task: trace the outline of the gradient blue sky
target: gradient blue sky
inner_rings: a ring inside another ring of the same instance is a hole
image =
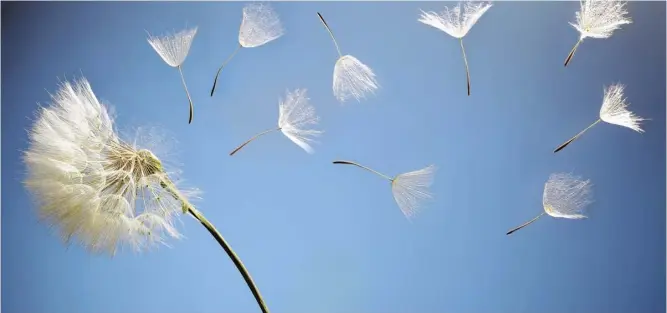
[[[2,311],[7,313],[146,312],[260,312],[253,297],[227,255],[197,222],[187,217],[179,227],[188,238],[143,254],[121,251],[115,258],[91,255],[78,246],[65,247],[51,231],[37,220],[35,209],[21,183],[25,170],[21,159],[34,111],[56,91],[60,80],[86,76],[98,97],[115,106],[120,130],[147,125],[158,126],[178,142],[170,154],[179,163],[188,183],[205,191],[197,207],[219,228],[249,269],[273,313],[524,312],[665,312],[665,2],[627,4],[633,22],[605,40],[587,39],[566,69],[561,64],[579,35],[569,24],[579,6],[577,2],[496,2],[464,39],[471,71],[472,96],[466,96],[464,68],[458,41],[417,21],[420,10],[440,10],[445,3],[313,2],[272,3],[287,30],[285,36],[262,47],[242,50],[222,73],[214,99],[208,95],[217,66],[235,49],[243,3],[149,3],[145,2],[69,3],[2,3]],[[277,122],[278,99],[293,88],[307,88],[325,131],[311,156],[277,132],[260,138],[232,158],[227,154],[240,143]],[[595,201],[588,220],[559,220],[547,217],[509,237],[504,232],[540,213],[543,184],[551,173],[566,171],[580,175],[593,181]],[[335,158],[355,160],[392,176],[434,164],[439,167],[433,188],[436,197],[411,224],[404,218],[392,197],[389,183],[359,169],[331,164]],[[332,74],[337,55],[331,40],[315,14],[321,11],[337,37],[344,54],[352,54],[374,69],[382,88],[362,103],[339,104],[332,95]],[[601,123],[579,140],[554,156],[552,149],[597,119],[605,84],[624,83],[631,110],[646,118],[645,133]],[[177,71],[164,63],[146,41],[146,31],[157,34],[198,25],[199,29],[183,69],[196,107],[193,125],[187,125],[187,102]]]

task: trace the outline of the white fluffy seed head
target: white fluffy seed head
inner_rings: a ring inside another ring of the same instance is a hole
[[[164,36],[153,36],[149,34],[148,41],[149,43],[165,62],[172,67],[178,67],[184,62],[189,52],[193,40],[197,32],[197,27],[186,29],[176,33],[163,35]]]
[[[441,13],[431,11],[427,12],[423,11],[418,21],[430,26],[434,27],[456,38],[462,38],[469,32],[472,27],[492,5],[490,2],[463,1],[458,3],[454,8],[445,7]],[[463,10],[461,7],[463,4]]]
[[[639,122],[646,120],[636,115],[627,109],[628,105],[627,101],[623,93],[625,86],[621,84],[615,84],[605,88],[603,102],[600,112],[600,119],[608,123],[617,125],[629,128],[640,133],[644,132]]]
[[[252,3],[247,5],[243,9],[243,15],[239,33],[239,41],[240,45],[246,48],[258,47],[276,39],[280,37],[284,34],[284,29],[277,14],[269,4]]]
[[[186,196],[192,192],[178,190],[168,176],[161,161],[150,151],[128,143],[119,138],[113,127],[113,121],[107,112],[107,108],[99,102],[86,79],[82,78],[74,83],[65,82],[52,98],[52,105],[39,110],[37,119],[29,133],[29,149],[23,154],[27,170],[25,184],[37,203],[39,215],[42,220],[58,230],[67,243],[75,238],[91,251],[105,251],[113,255],[119,246],[129,245],[138,251],[164,241],[165,236],[177,238],[181,236],[172,224],[184,206],[189,204]]]
[[[615,30],[619,29],[621,25],[633,23],[627,15],[628,13],[625,8],[626,2],[620,1],[599,0],[591,1],[584,0],[580,2],[580,11],[576,12],[576,23],[569,23],[580,32],[580,40],[587,37],[596,38],[607,38],[611,36]]]
[[[335,64],[333,78],[333,92],[335,96],[340,102],[344,102],[353,97],[358,101],[366,97],[367,93],[374,93],[379,87],[372,69],[351,55],[346,55],[339,58]]]
[[[436,168],[433,164],[427,167],[419,170],[397,175],[392,182],[392,191],[394,198],[404,215],[409,219],[415,216],[418,212],[418,210],[424,200],[431,199],[432,195],[428,189],[432,185]]]
[[[285,99],[280,101],[279,106],[279,116],[278,125],[284,135],[307,152],[311,153],[315,152],[309,144],[314,141],[313,137],[318,136],[323,132],[318,130],[308,129],[309,126],[318,124],[319,118],[316,114],[313,106],[309,104],[309,99],[306,94],[307,89],[297,89],[292,92],[288,91]]]
[[[592,203],[592,197],[591,184],[590,180],[584,180],[577,176],[567,173],[556,173],[551,175],[545,185],[543,196],[543,206],[546,213],[553,217],[560,218],[577,219],[586,218],[585,211],[586,207]]]

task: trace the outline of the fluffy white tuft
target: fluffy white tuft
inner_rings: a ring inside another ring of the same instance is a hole
[[[315,110],[313,106],[309,104],[305,89],[297,89],[292,92],[288,91],[285,99],[280,101],[279,108],[279,117],[278,126],[284,135],[307,152],[312,153],[314,152],[309,143],[313,141],[312,137],[320,135],[322,131],[310,129],[306,129],[310,125],[316,125],[320,118],[315,114]]]
[[[413,217],[417,213],[422,201],[433,197],[428,188],[432,185],[436,168],[433,164],[427,167],[419,170],[397,175],[392,182],[392,191],[394,198],[404,215],[409,219]]]
[[[608,123],[626,127],[641,133],[645,131],[641,128],[640,122],[646,120],[636,115],[627,109],[628,105],[623,93],[625,86],[621,84],[615,84],[605,88],[603,103],[600,112],[600,119]]]
[[[246,48],[258,47],[281,37],[284,33],[284,29],[276,12],[268,4],[254,3],[246,5],[243,9],[243,16],[239,33],[239,41],[240,45]]]
[[[545,185],[543,196],[543,206],[546,213],[553,217],[560,218],[577,219],[586,218],[585,211],[586,207],[592,203],[592,196],[590,180],[584,180],[577,176],[567,173],[556,173],[551,175]]]
[[[472,27],[492,5],[490,2],[463,1],[458,3],[454,8],[445,7],[441,13],[431,11],[429,12],[421,11],[422,13],[418,21],[430,26],[434,27],[456,38],[462,38],[469,32]],[[463,11],[461,7],[463,4]]]
[[[353,97],[358,101],[364,98],[367,93],[374,93],[379,87],[372,69],[351,55],[346,55],[339,58],[334,67],[333,82],[333,91],[335,96],[340,102],[344,102]]]
[[[187,195],[195,195],[196,191],[178,190],[169,178],[160,161],[152,152],[121,140],[113,128],[113,122],[104,105],[99,102],[86,79],[82,78],[74,83],[65,82],[53,97],[50,107],[41,108],[29,136],[29,147],[23,156],[28,172],[24,183],[36,200],[40,217],[59,231],[68,244],[74,237],[91,251],[105,251],[113,255],[119,245],[127,244],[138,250],[149,247],[156,243],[164,243],[164,236],[177,238],[182,237],[172,224],[187,201]]]
[[[619,29],[621,25],[633,23],[627,15],[628,13],[625,8],[626,2],[620,1],[598,0],[592,1],[584,0],[580,2],[580,11],[576,12],[576,23],[570,23],[581,35],[580,40],[587,37],[596,38],[607,38],[611,36],[615,30]]]
[[[184,62],[189,52],[193,40],[199,28],[195,27],[194,28],[186,29],[173,34],[168,34],[161,36],[155,36],[149,35],[148,42],[167,64],[172,67],[178,67]]]

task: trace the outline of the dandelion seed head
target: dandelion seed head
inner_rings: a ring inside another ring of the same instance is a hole
[[[252,3],[247,5],[243,9],[243,16],[239,33],[239,41],[240,45],[246,48],[258,47],[281,37],[284,33],[284,29],[280,20],[277,14],[269,4]]]
[[[628,13],[625,8],[626,2],[621,1],[597,0],[594,1],[584,0],[580,2],[580,11],[575,13],[576,19],[576,23],[570,23],[581,35],[580,40],[587,37],[596,38],[607,38],[611,36],[615,30],[619,29],[621,25],[633,23],[627,15]]]
[[[353,97],[358,101],[366,97],[367,93],[374,93],[379,87],[372,69],[351,55],[346,55],[339,58],[335,64],[333,78],[333,91],[335,96],[340,102],[344,102]]]
[[[394,198],[404,215],[409,219],[416,215],[423,201],[432,198],[432,194],[428,188],[432,185],[436,168],[433,164],[427,167],[419,170],[401,174],[396,176],[392,182],[392,191]]]
[[[309,153],[314,153],[313,148],[308,144],[314,141],[313,137],[321,135],[322,131],[312,129],[308,129],[310,126],[315,125],[319,122],[319,117],[315,114],[315,110],[313,106],[309,104],[309,100],[306,89],[297,89],[292,92],[288,91],[285,99],[280,101],[279,108],[279,118],[278,125],[283,134],[296,144]]]
[[[545,185],[543,196],[543,206],[546,213],[553,217],[560,218],[577,219],[586,218],[585,211],[586,207],[592,203],[592,193],[590,180],[584,180],[577,176],[567,173],[556,173],[551,175]]]
[[[434,27],[456,38],[463,38],[481,17],[492,5],[490,2],[463,1],[451,8],[447,7],[440,13],[431,11],[427,12],[423,11],[418,21],[430,26]]]
[[[627,109],[628,105],[627,100],[623,94],[625,86],[621,84],[615,84],[605,88],[603,103],[600,112],[600,119],[608,123],[626,127],[641,133],[645,131],[641,127],[640,122],[644,121],[645,119],[638,116]]]
[[[113,121],[107,112],[106,106],[99,102],[86,78],[71,83],[66,81],[52,98],[51,106],[40,108],[35,122],[29,133],[29,149],[23,154],[27,169],[26,186],[33,196],[37,205],[40,218],[54,228],[58,229],[64,240],[69,244],[74,238],[91,251],[99,252],[103,251],[113,255],[118,247],[128,245],[138,251],[149,248],[157,243],[165,244],[164,237],[181,238],[173,224],[190,196],[197,196],[197,190],[178,190],[168,175],[163,163],[152,151],[122,140],[114,129]]]
[[[149,34],[148,41],[149,43],[165,62],[172,67],[178,67],[184,62],[189,52],[193,40],[197,32],[198,28],[194,27],[174,33],[169,33],[162,36],[153,36]]]

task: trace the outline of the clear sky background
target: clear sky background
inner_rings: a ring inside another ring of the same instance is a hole
[[[179,228],[187,238],[139,255],[124,249],[113,258],[90,254],[78,246],[66,247],[36,216],[36,210],[21,182],[26,172],[21,157],[38,103],[47,105],[60,80],[86,76],[98,97],[116,108],[118,129],[155,125],[168,134],[172,148],[167,158],[180,164],[187,182],[205,192],[196,206],[217,226],[248,267],[273,313],[524,312],[665,312],[665,2],[627,4],[633,23],[624,26],[609,39],[586,39],[567,68],[562,63],[579,36],[567,22],[574,20],[578,2],[496,2],[464,39],[471,71],[472,95],[466,96],[464,67],[458,40],[417,21],[421,9],[440,11],[445,3],[297,2],[273,4],[287,31],[283,37],[262,47],[241,50],[221,74],[215,97],[208,97],[215,71],[236,46],[243,3],[153,3],[141,2],[72,3],[6,3],[2,3],[2,311],[8,313],[149,312],[260,312],[249,290],[226,254],[197,222],[186,216]],[[279,98],[293,88],[307,88],[325,132],[311,156],[278,132],[262,137],[231,158],[227,153],[254,134],[277,124]],[[565,220],[546,217],[509,237],[504,232],[540,214],[543,186],[550,173],[571,172],[592,180],[595,200],[587,220]],[[330,163],[337,158],[355,160],[392,176],[437,164],[433,199],[410,224],[396,206],[388,182],[360,169]],[[316,16],[319,10],[332,28],[345,55],[350,53],[374,69],[382,88],[362,103],[338,104],[332,93],[332,74],[337,55],[330,37]],[[605,85],[624,82],[631,110],[646,119],[644,134],[602,122],[555,156],[551,150],[597,119]],[[166,65],[146,41],[146,31],[157,34],[198,25],[199,29],[183,68],[196,108],[193,124],[187,125],[188,105],[177,70]]]

